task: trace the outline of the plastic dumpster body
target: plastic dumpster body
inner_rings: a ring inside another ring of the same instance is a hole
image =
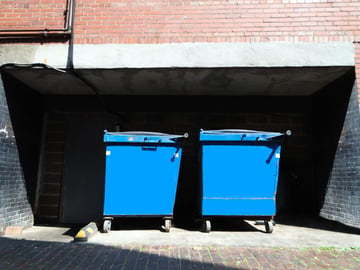
[[[290,131],[283,133],[254,131],[252,130],[201,130],[200,135],[201,157],[201,173],[203,190],[202,197],[202,201],[203,229],[208,233],[211,229],[210,218],[216,216],[241,216],[245,219],[265,220],[265,228],[267,232],[272,232],[273,228],[273,224],[272,220],[276,212],[276,195],[278,176],[281,147],[284,135],[291,135]]]
[[[187,135],[174,135],[152,132],[109,132],[105,131],[104,140],[106,147],[105,187],[103,213],[104,218],[103,231],[108,232],[111,228],[111,220],[115,217],[143,216],[163,217],[165,222],[163,229],[168,232],[170,229],[177,186],[182,150],[182,141]]]

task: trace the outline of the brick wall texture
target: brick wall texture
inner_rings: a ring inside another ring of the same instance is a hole
[[[360,132],[360,125],[359,108],[357,98],[357,89],[355,84],[350,99],[343,127],[340,137],[329,181],[327,187],[324,205],[320,212],[320,216],[333,220],[339,220],[343,223],[352,226],[360,228],[359,222],[360,218],[360,212],[359,210],[360,200],[360,142],[358,139],[358,135]]]
[[[0,232],[5,231],[6,227],[19,226],[26,228],[33,226],[33,214],[27,198],[27,194],[21,165],[19,159],[16,142],[12,126],[8,110],[6,98],[2,81],[0,76],[0,207]]]
[[[360,34],[360,27],[358,23],[360,14],[360,3],[356,0],[337,0],[333,1],[321,0],[298,0],[234,0],[212,1],[161,1],[157,0],[149,1],[128,1],[79,1],[76,26],[77,42],[82,43],[152,43],[185,42],[261,42],[284,41],[322,42],[333,41],[354,41]]]
[[[31,30],[38,29],[43,29],[64,28],[64,11],[66,8],[66,0],[54,0],[56,1],[42,0],[37,1],[35,0],[20,0],[16,1],[10,0],[3,0],[0,4],[1,8],[0,19],[1,30],[22,30],[27,29]]]
[[[212,0],[199,1],[185,0],[141,0],[137,1],[127,0],[104,0],[98,1],[76,0],[75,29],[75,42],[96,44],[101,43],[154,43],[199,42],[255,42],[292,41],[309,42],[347,41],[359,40],[360,32],[360,2],[356,0],[223,0],[216,1]],[[64,11],[66,7],[67,0],[50,1],[46,0],[32,1],[5,1],[1,1],[0,25],[2,29],[28,29],[60,28],[64,26]]]

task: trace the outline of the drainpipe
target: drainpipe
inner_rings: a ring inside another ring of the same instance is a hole
[[[73,9],[73,0],[66,0],[66,7],[63,12],[64,20],[64,28],[60,29],[47,29],[49,28],[41,29],[19,29],[15,30],[7,29],[4,30],[0,29],[0,41],[18,41],[40,39],[49,39],[53,38],[62,39],[67,39],[71,37],[72,31],[73,15],[72,17]]]

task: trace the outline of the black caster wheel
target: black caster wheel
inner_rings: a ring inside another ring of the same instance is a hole
[[[273,231],[273,227],[274,225],[272,221],[265,221],[265,229],[266,233],[272,233]]]
[[[171,222],[172,224],[171,219],[164,219],[164,225],[161,227],[163,232],[168,232],[166,233],[170,232],[171,224]]]
[[[103,232],[105,233],[109,233],[111,230],[111,220],[107,220],[109,219],[105,220],[104,219],[103,226]]]
[[[203,223],[202,231],[206,233],[209,233],[211,230],[211,221],[209,220],[205,220]]]

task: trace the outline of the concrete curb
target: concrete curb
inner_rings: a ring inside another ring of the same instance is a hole
[[[80,229],[78,233],[75,235],[74,240],[74,241],[79,242],[85,242],[87,241],[98,232],[98,228],[95,222],[90,222],[89,224]]]

